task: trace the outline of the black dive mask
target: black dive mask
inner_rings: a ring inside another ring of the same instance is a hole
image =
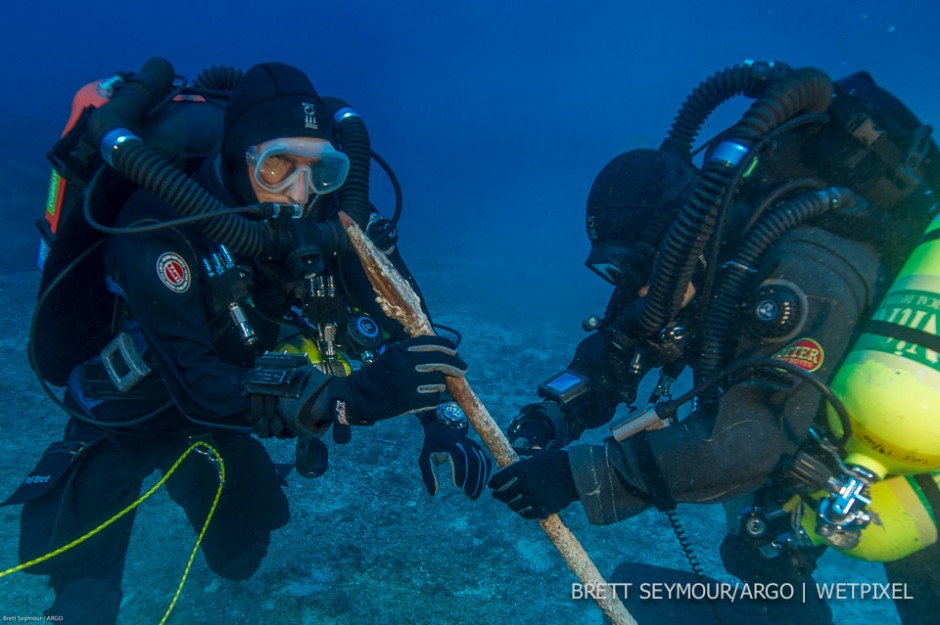
[[[655,250],[649,245],[641,244],[631,247],[594,244],[585,263],[586,266],[610,284],[624,289],[628,292],[634,292],[649,281],[652,271]]]

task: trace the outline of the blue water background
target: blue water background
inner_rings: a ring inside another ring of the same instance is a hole
[[[373,148],[392,164],[404,190],[404,212],[400,226],[402,250],[444,321],[474,328],[466,333],[489,351],[467,347],[484,398],[500,407],[497,417],[503,424],[526,398],[534,398],[534,384],[568,360],[583,315],[602,310],[608,287],[582,266],[588,247],[583,222],[584,199],[596,172],[613,156],[632,147],[657,147],[687,93],[710,74],[746,59],[779,60],[795,66],[817,66],[836,78],[863,69],[905,101],[924,122],[940,123],[940,55],[937,32],[940,4],[924,1],[809,1],[772,2],[484,1],[471,2],[350,0],[345,2],[183,1],[136,3],[114,0],[8,2],[0,12],[0,207],[0,273],[33,273],[37,238],[32,223],[42,215],[49,169],[44,154],[63,128],[74,92],[84,84],[122,70],[138,70],[152,55],[168,58],[180,74],[191,77],[211,64],[241,67],[276,59],[304,68],[322,94],[341,97],[357,108],[369,127]],[[260,597],[285,592],[301,604],[318,601],[310,592],[329,593],[334,581],[316,582],[325,569],[342,576],[364,574],[365,567],[342,562],[346,549],[298,576],[287,553],[273,553],[267,571],[279,571],[246,587]],[[482,527],[460,566],[472,571],[479,543],[507,538],[474,523],[479,515],[502,532],[522,526],[489,501],[470,504],[454,494],[433,512],[459,529]],[[624,533],[588,534],[588,545],[607,566],[618,561],[608,550],[621,548]],[[36,439],[19,439],[17,451],[35,458],[55,430],[16,427]],[[394,205],[390,186],[377,169],[373,178],[374,203],[388,215]],[[203,590],[187,590],[195,606],[212,600],[219,582],[203,570]],[[701,136],[724,127],[747,103],[737,102],[722,108]],[[524,564],[532,580],[563,567],[547,546],[544,565]],[[395,569],[407,576],[434,576],[434,570],[408,561]],[[528,527],[516,550],[543,548],[542,539]],[[33,301],[3,297],[6,306],[22,306],[25,324]],[[4,531],[3,562],[11,562],[14,536]],[[891,615],[863,608],[862,619],[890,622]],[[26,470],[9,457],[4,467],[11,479]],[[649,550],[671,538],[668,531],[642,543]],[[10,425],[19,412],[0,407],[0,422]],[[408,510],[424,513],[423,493],[418,493]],[[16,603],[41,610],[48,596]],[[159,579],[168,587],[181,557]],[[18,591],[0,589],[0,614],[6,600]],[[360,622],[349,609],[335,622]],[[551,608],[535,612],[541,622],[550,622]],[[382,541],[374,540],[362,548],[381,553]],[[232,622],[265,622],[257,613]],[[412,527],[426,517],[404,512]],[[499,367],[513,371],[515,379],[496,376]],[[132,570],[139,585],[151,572]],[[583,513],[570,514],[584,532]],[[839,564],[830,569],[830,579],[840,579]],[[15,528],[15,517],[6,516],[4,528]],[[409,486],[420,488],[413,466]],[[494,573],[481,565],[479,580]],[[399,515],[390,503],[382,514]],[[511,556],[493,566],[512,566]],[[4,340],[22,341],[21,331]]]
[[[243,68],[266,60],[282,60],[306,69],[321,93],[341,97],[358,109],[368,124],[374,148],[392,164],[404,188],[403,246],[409,256],[487,258],[541,290],[555,283],[595,282],[582,268],[587,248],[582,207],[593,176],[608,159],[629,148],[658,145],[686,94],[709,74],[745,59],[782,60],[795,66],[816,65],[835,78],[865,68],[926,120],[937,120],[940,107],[940,54],[936,35],[940,6],[926,1],[756,2],[499,1],[458,2],[353,0],[344,2],[181,1],[136,3],[114,0],[77,2],[7,2],[0,23],[0,74],[5,96],[0,101],[0,157],[28,175],[35,203],[1,204],[5,226],[32,235],[31,224],[40,210],[47,167],[42,155],[63,127],[76,88],[118,70],[137,70],[151,55],[169,58],[179,73],[191,77],[206,66],[228,64]],[[19,249],[26,239],[11,237],[0,267],[23,269],[32,264],[32,250]],[[377,206],[391,212],[391,189],[378,173],[373,184]],[[715,118],[724,122],[741,109],[730,105]]]

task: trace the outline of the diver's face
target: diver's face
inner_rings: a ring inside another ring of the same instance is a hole
[[[251,186],[258,201],[306,206],[312,195],[329,193],[341,187],[349,171],[349,161],[345,154],[335,150],[329,142],[323,139],[303,137],[273,139],[251,147],[246,153],[246,165]]]
[[[297,155],[277,155],[277,163],[272,165],[276,158],[268,158],[260,168],[265,173],[285,171],[291,171],[289,177],[279,173],[273,174],[282,178],[276,188],[272,189],[270,185],[263,185],[259,175],[255,175],[259,168],[252,162],[247,163],[249,179],[255,195],[260,204],[265,202],[306,206],[312,194],[312,167],[316,159]]]
[[[301,171],[300,175],[286,188],[282,191],[278,192],[273,192],[263,189],[253,178],[251,179],[252,187],[259,203],[267,203],[294,204],[302,206],[306,206],[310,198],[309,185],[307,180],[310,175],[308,171]]]

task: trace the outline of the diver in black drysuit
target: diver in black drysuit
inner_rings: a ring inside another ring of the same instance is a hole
[[[602,445],[569,445],[589,429],[610,423],[618,403],[632,404],[641,377],[659,366],[667,381],[688,365],[696,372],[706,355],[702,350],[701,288],[707,271],[700,265],[685,293],[676,324],[684,334],[669,350],[625,340],[617,319],[647,293],[659,246],[696,183],[692,167],[663,149],[629,151],[610,162],[598,175],[589,193],[587,225],[593,248],[587,265],[616,285],[600,328],[581,342],[568,368],[538,388],[545,401],[526,406],[508,428],[509,441],[529,457],[498,472],[490,481],[494,496],[525,518],[542,518],[580,500],[591,523],[609,524],[629,519],[652,506],[671,511],[677,503],[726,503],[731,529],[720,550],[727,571],[748,582],[809,584],[808,602],[779,600],[708,604],[703,601],[639,601],[635,591],[628,604],[635,617],[682,622],[714,622],[713,608],[723,623],[832,623],[830,607],[816,597],[810,577],[824,548],[786,545],[771,558],[762,556],[757,543],[741,536],[738,515],[746,504],[781,504],[790,497],[779,490],[821,409],[819,390],[794,377],[759,368],[729,384],[714,404],[697,404],[690,414],[668,427],[640,432],[621,442],[608,437]],[[780,236],[748,271],[747,285],[730,318],[729,363],[768,358],[790,363],[828,383],[893,276],[875,245],[848,237],[852,230],[818,219],[793,228]],[[890,578],[923,592],[913,601],[896,601],[906,625],[925,622],[924,617],[940,610],[933,584],[940,583],[937,544],[887,567]],[[610,582],[648,582],[707,581],[704,577],[627,562],[614,571]],[[851,192],[827,189],[813,201],[847,204]],[[739,233],[745,221],[732,218],[727,232]],[[737,240],[730,233],[723,243],[728,247]]]
[[[48,476],[43,480],[28,479],[6,503],[24,503],[21,522],[20,557],[24,562],[52,551],[100,525],[139,497],[143,481],[156,470],[164,474],[194,441],[205,440],[217,448],[226,468],[225,488],[201,545],[209,568],[226,579],[243,580],[254,574],[267,552],[271,534],[290,520],[283,474],[254,435],[302,438],[315,476],[326,470],[326,446],[317,438],[334,424],[334,439],[348,440],[348,425],[364,425],[410,412],[418,413],[426,434],[419,466],[430,494],[436,494],[437,482],[429,457],[449,458],[458,468],[453,479],[471,499],[480,496],[491,462],[465,432],[439,423],[434,409],[441,400],[444,375],[462,375],[465,368],[451,342],[440,337],[409,339],[400,325],[383,315],[355,253],[350,250],[326,258],[319,274],[335,277],[336,297],[325,298],[325,315],[355,308],[375,321],[384,333],[372,363],[348,375],[328,375],[309,364],[295,365],[291,397],[265,393],[264,384],[250,382],[259,373],[272,374],[256,360],[287,335],[312,328],[291,318],[297,290],[304,283],[276,260],[237,258],[227,283],[208,279],[219,272],[220,247],[192,224],[141,234],[115,234],[105,243],[104,266],[109,288],[115,295],[113,330],[130,338],[149,372],[139,380],[113,379],[100,355],[76,368],[69,380],[64,403],[81,418],[70,418],[62,441],[51,445],[32,474]],[[249,69],[235,88],[226,114],[222,156],[206,160],[196,179],[228,207],[257,202],[257,181],[252,183],[244,155],[251,147],[289,136],[295,144],[320,150],[333,137],[324,106],[305,75],[290,66],[271,63]],[[48,576],[57,598],[46,614],[84,625],[115,624],[122,597],[121,580],[135,513],[131,512],[97,536],[27,571]],[[165,487],[198,533],[206,519],[220,480],[216,466],[196,457],[185,460]],[[119,213],[116,227],[143,226],[180,217],[166,204],[148,191],[135,190]],[[283,201],[306,205],[318,160],[287,152],[286,156],[301,172]],[[336,218],[337,195],[318,195],[310,208],[318,222]],[[237,301],[257,339],[250,346],[227,304]],[[389,257],[404,275],[411,277],[396,249]],[[320,116],[311,125],[311,109],[315,104]]]

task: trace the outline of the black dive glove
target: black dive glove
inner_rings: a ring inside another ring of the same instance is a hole
[[[561,450],[549,449],[518,461],[497,472],[489,482],[489,486],[493,491],[492,496],[526,519],[547,518],[550,514],[557,513],[579,498],[570,465],[567,451]]]
[[[489,478],[492,467],[491,460],[477,443],[469,438],[465,429],[451,427],[443,423],[435,421],[424,426],[424,442],[419,458],[419,465],[424,483],[430,496],[435,496],[439,490],[438,467],[447,464],[450,470],[450,478],[454,485],[462,489],[471,500],[476,500],[482,493]]]
[[[255,361],[256,368],[249,373],[244,386],[252,401],[250,420],[259,437],[320,436],[335,422],[342,425],[367,425],[406,413],[435,408],[441,402],[441,394],[445,389],[445,375],[460,377],[466,374],[466,364],[457,356],[454,344],[446,338],[426,336],[408,339],[392,344],[372,363],[346,377],[329,376],[316,369],[303,354],[265,353]]]
[[[362,368],[345,378],[333,378],[329,383],[329,391],[336,399],[335,405],[336,421],[343,424],[366,425],[407,413],[437,408],[441,401],[441,395],[445,388],[445,376],[464,377],[468,366],[457,354],[455,344],[446,338],[434,336],[422,336],[401,341],[390,345],[372,364]]]

